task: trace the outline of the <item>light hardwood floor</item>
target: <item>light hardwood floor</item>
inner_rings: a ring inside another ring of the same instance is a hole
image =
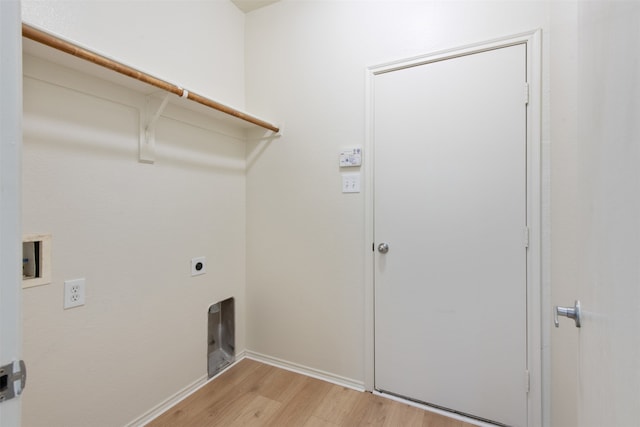
[[[360,392],[278,368],[248,359],[244,359],[221,375],[150,423],[147,427],[179,427],[230,426],[325,427],[340,426],[449,427],[474,427],[468,424],[368,393]]]

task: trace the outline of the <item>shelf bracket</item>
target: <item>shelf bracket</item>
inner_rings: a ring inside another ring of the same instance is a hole
[[[158,120],[166,106],[172,93],[167,93],[160,99],[152,95],[147,95],[143,108],[140,109],[140,114],[139,161],[143,163],[148,163],[153,164],[155,161],[155,126]]]

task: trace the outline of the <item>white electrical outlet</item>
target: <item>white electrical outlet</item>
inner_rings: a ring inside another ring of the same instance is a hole
[[[204,257],[197,257],[191,259],[191,276],[201,275],[206,273],[206,258]]]
[[[85,281],[84,277],[79,279],[69,280],[64,282],[64,309],[66,309],[84,305],[85,303]]]

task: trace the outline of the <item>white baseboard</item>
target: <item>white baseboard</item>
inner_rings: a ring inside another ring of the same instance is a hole
[[[365,389],[363,382],[340,376],[331,373],[297,364],[284,360],[247,350],[245,353],[246,358],[267,364],[314,378],[329,382],[341,386],[363,392]]]
[[[209,382],[215,379],[227,369],[236,364],[244,358],[245,358],[245,353],[244,351],[236,355],[236,361],[227,367],[220,373],[209,379],[207,379],[207,375],[204,375],[154,407],[134,420],[125,425],[125,427],[141,427],[149,423],[175,405],[197,391]]]

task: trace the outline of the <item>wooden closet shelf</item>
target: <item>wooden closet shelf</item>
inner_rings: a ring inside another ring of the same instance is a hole
[[[278,133],[279,127],[267,121],[205,97],[176,85],[104,56],[25,23],[22,23],[22,33],[23,37],[57,50],[113,71],[120,74],[174,94],[178,96],[195,102],[244,122]]]

